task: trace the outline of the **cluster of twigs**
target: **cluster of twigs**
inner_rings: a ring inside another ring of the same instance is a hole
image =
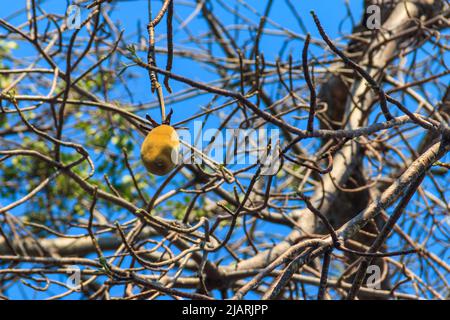
[[[133,6],[119,1],[79,1],[87,13],[79,29],[69,30],[64,16],[47,12],[38,0],[29,0],[24,11],[28,22],[16,23],[17,14],[0,18],[0,75],[6,85],[0,88],[0,170],[2,184],[0,202],[0,297],[9,299],[19,286],[26,296],[57,299],[69,296],[93,299],[155,299],[164,295],[177,299],[257,298],[268,299],[392,299],[446,299],[450,296],[448,170],[450,103],[448,51],[449,8],[445,1],[381,1],[382,23],[380,30],[367,30],[364,19],[341,39],[333,40],[316,14],[299,13],[296,1],[266,1],[261,11],[245,1],[206,0],[149,2],[145,32],[120,29],[112,17],[118,6]],[[175,127],[190,126],[195,121],[218,128],[275,128],[281,131],[281,142],[266,147],[279,149],[281,166],[275,174],[264,176],[261,162],[238,166],[208,159],[207,151],[215,138],[194,153],[203,163],[183,163],[167,176],[157,180],[146,173],[139,159],[139,147],[148,124],[144,114],[158,108],[164,121],[168,103],[174,108]],[[19,58],[1,48],[8,41],[30,48],[32,57]],[[270,18],[272,10],[282,3],[284,12],[299,26],[284,25]],[[279,53],[266,46],[267,39],[281,45]],[[144,91],[149,102],[138,101],[137,87]],[[80,275],[79,283],[67,281],[74,272]],[[303,19],[310,19],[314,28],[307,31]],[[191,73],[194,69],[207,80],[200,81]]]

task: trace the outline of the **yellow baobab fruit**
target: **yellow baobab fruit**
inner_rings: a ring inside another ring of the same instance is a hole
[[[163,124],[153,128],[146,137],[141,147],[141,158],[147,170],[156,175],[162,176],[167,174],[177,165],[179,148],[179,138],[175,129],[169,125]]]

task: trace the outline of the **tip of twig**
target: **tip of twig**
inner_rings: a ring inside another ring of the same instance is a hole
[[[156,122],[156,121],[152,119],[150,115],[146,114],[146,116],[145,116],[147,120],[153,127],[156,127],[160,125]]]
[[[166,124],[170,124],[171,120],[171,117],[173,113],[173,109],[171,108],[167,116],[166,117],[166,118],[163,123]]]

